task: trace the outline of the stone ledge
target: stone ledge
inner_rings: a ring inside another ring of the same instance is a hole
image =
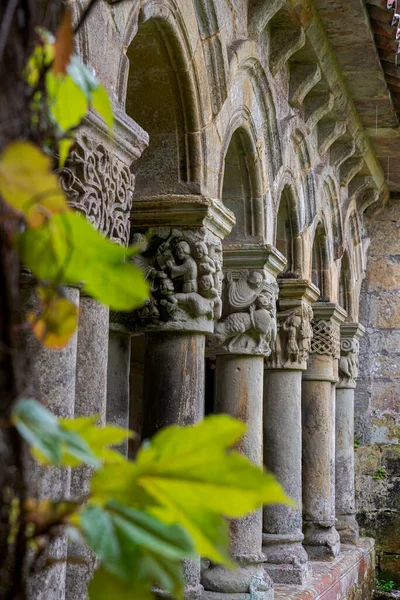
[[[275,593],[274,600],[371,600],[373,595],[375,563],[374,542],[371,538],[360,539],[358,547],[342,545],[342,550],[339,556],[333,561],[311,561],[312,569],[312,578],[305,586],[284,585],[276,584],[274,588]]]

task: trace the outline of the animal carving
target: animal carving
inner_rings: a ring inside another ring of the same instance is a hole
[[[260,296],[254,305],[249,308],[249,312],[232,313],[226,317],[224,321],[216,324],[214,338],[216,345],[224,346],[228,341],[227,347],[228,351],[234,351],[234,346],[240,339],[243,334],[253,334],[256,339],[256,343],[255,352],[261,352],[265,351],[267,342],[276,337],[276,321],[267,306],[269,306],[268,301],[264,296]]]

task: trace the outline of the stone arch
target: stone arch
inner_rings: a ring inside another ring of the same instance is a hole
[[[221,200],[236,216],[236,224],[228,238],[230,242],[244,241],[251,242],[260,242],[264,240],[265,229],[264,224],[265,217],[264,212],[264,187],[261,161],[258,155],[255,140],[256,133],[250,114],[244,108],[234,115],[223,148],[219,187]]]
[[[128,67],[122,69],[119,85],[119,92],[127,114],[146,130],[150,138],[149,147],[137,163],[135,195],[182,194],[199,193],[203,179],[203,145],[201,132],[202,126],[197,79],[191,58],[191,46],[180,14],[166,2],[144,3],[133,21],[136,25],[129,28],[131,38],[127,52]]]
[[[354,282],[352,272],[351,259],[347,250],[345,250],[342,257],[339,275],[339,284],[338,303],[346,312],[348,321],[354,321]]]
[[[342,258],[344,241],[343,238],[343,234],[342,217],[339,198],[340,198],[338,189],[332,177],[329,176],[324,179],[323,187],[323,191],[326,201],[325,209],[327,209],[332,227],[332,237],[334,258],[337,259]]]
[[[349,251],[349,255],[352,262],[354,280],[359,282],[363,279],[365,269],[363,251],[361,232],[361,225],[358,213],[354,210],[349,215],[347,221],[346,233],[347,243],[347,247]]]
[[[262,120],[263,136],[266,142],[267,164],[269,178],[273,181],[277,175],[282,164],[282,152],[275,104],[269,83],[265,72],[259,61],[255,57],[244,56],[239,64],[238,75],[242,73],[248,78],[252,86],[256,101],[262,113]]]
[[[292,136],[295,154],[298,165],[301,181],[302,190],[304,198],[305,214],[306,221],[308,224],[312,222],[316,214],[317,209],[313,173],[311,167],[311,160],[306,137],[301,130],[297,129]]]
[[[303,223],[299,203],[292,185],[286,180],[279,194],[279,205],[276,215],[275,242],[275,246],[285,257],[287,261],[285,272],[286,277],[289,274],[301,277],[303,274],[304,257],[303,252],[303,240],[301,235]]]
[[[318,223],[315,229],[311,253],[311,278],[312,282],[320,291],[320,300],[327,301],[331,300],[332,291],[330,267],[331,260],[331,256],[329,240],[327,233],[327,228],[323,218]]]

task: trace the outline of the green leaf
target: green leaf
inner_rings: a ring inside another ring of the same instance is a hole
[[[193,546],[187,533],[178,525],[166,525],[145,512],[127,507],[115,502],[110,502],[105,507],[88,506],[83,509],[80,520],[81,529],[88,544],[95,552],[106,569],[127,583],[136,585],[143,580],[149,588],[154,584],[178,596],[182,594],[183,582],[181,562],[184,558],[194,557]]]
[[[101,463],[94,455],[84,440],[77,434],[62,427],[57,417],[36,400],[27,398],[19,400],[16,404],[10,418],[22,437],[37,451],[36,456],[43,458],[45,462],[58,466],[64,465],[63,458],[65,454],[73,456],[81,462],[98,467]]]
[[[147,299],[149,292],[148,285],[141,270],[127,259],[137,250],[125,248],[112,242],[105,238],[79,214],[72,211],[50,219],[46,224],[33,230],[28,230],[16,238],[17,247],[22,261],[39,279],[56,283],[74,284],[81,283],[88,294],[115,310],[131,310],[141,305]]]
[[[41,74],[50,66],[54,58],[54,46],[55,38],[51,33],[41,28],[36,28],[36,32],[39,38],[39,43],[35,45],[34,49],[28,61],[25,71],[25,77],[29,85],[33,88],[37,85]]]
[[[94,501],[104,502],[112,498],[126,505],[145,507],[165,522],[180,524],[190,533],[198,553],[220,563],[231,565],[228,553],[228,529],[223,517],[240,517],[259,508],[264,503],[291,503],[273,476],[267,473],[236,452],[226,452],[244,432],[244,424],[225,415],[209,416],[199,425],[182,428],[174,426],[163,430],[154,437],[150,444],[140,450],[135,464],[106,466],[94,475],[91,483]]]
[[[76,432],[88,445],[94,455],[103,461],[112,463],[121,462],[126,462],[125,458],[120,452],[110,449],[109,446],[120,444],[128,438],[134,436],[132,432],[123,428],[112,425],[100,426],[95,424],[98,419],[98,415],[84,417],[79,417],[72,419],[60,419],[60,422],[65,429]],[[80,463],[72,456],[68,458],[68,465],[73,467]]]
[[[59,167],[61,168],[64,166],[67,159],[72,146],[74,145],[75,141],[76,140],[72,139],[64,138],[65,139],[61,139],[58,145],[59,159]]]
[[[18,141],[10,144],[6,147],[0,158],[0,192],[6,201],[16,210],[25,216],[30,227],[38,227],[54,214],[69,211],[65,198],[64,192],[61,190],[57,176],[51,169],[51,160],[40,149],[30,142],[22,142]]]
[[[89,584],[88,588],[89,600],[110,600],[114,599],[123,600],[153,600],[154,596],[145,582],[141,582],[136,585],[128,584],[118,578],[108,571],[103,566],[95,571],[94,575]]]
[[[99,82],[95,76],[92,70],[84,64],[78,56],[73,55],[70,60],[67,70],[68,73],[73,80],[82,91],[85,95],[88,100],[90,100],[92,92],[98,88]]]
[[[114,118],[112,109],[108,94],[101,84],[92,92],[91,98],[91,102],[93,107],[103,118],[106,123],[110,129],[113,127]]]
[[[79,125],[82,120],[87,114],[89,106],[88,99],[84,92],[69,74],[64,75],[60,74],[56,74],[50,70],[46,73],[46,86],[49,102],[49,107],[50,115],[61,131],[63,133]]]

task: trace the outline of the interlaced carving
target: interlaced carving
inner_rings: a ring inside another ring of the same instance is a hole
[[[70,205],[85,215],[88,221],[92,223],[100,232],[114,241],[123,245],[128,245],[130,230],[130,223],[129,219],[132,202],[134,183],[134,177],[129,168],[107,150],[102,144],[94,145],[87,136],[80,136],[71,154],[66,167],[60,170],[60,178],[61,184],[68,196]]]
[[[313,321],[312,325],[313,329],[313,337],[311,341],[311,354],[328,355],[338,359],[340,358],[340,325],[330,320],[320,320],[316,321]]]

